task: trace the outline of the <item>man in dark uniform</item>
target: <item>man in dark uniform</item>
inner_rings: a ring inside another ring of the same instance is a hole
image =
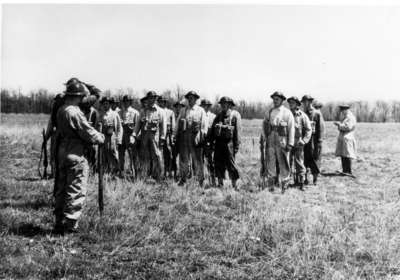
[[[304,95],[301,101],[304,107],[304,111],[310,120],[312,129],[312,135],[310,140],[304,147],[304,161],[307,171],[305,178],[304,184],[308,185],[308,170],[310,170],[313,176],[313,184],[316,185],[320,171],[320,163],[322,146],[324,131],[325,126],[323,117],[320,111],[315,109],[312,104],[314,99],[309,95]]]
[[[239,149],[241,132],[241,117],[238,111],[232,109],[235,105],[234,101],[228,97],[222,97],[219,102],[221,107],[221,111],[215,118],[212,125],[211,142],[214,149],[214,159],[215,173],[218,180],[218,187],[222,187],[225,176],[225,171],[227,170],[232,183],[232,188],[237,189],[237,181],[239,178],[239,173],[238,168],[235,162],[235,157]]]

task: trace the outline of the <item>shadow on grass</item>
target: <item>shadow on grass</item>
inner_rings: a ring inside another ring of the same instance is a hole
[[[48,207],[52,207],[52,201],[47,201],[40,199],[39,200],[33,201],[4,201],[0,202],[0,209],[8,208],[8,207],[12,208],[23,209],[29,209],[38,210],[42,208]]]
[[[30,223],[26,224],[24,224],[14,227],[12,227],[8,229],[8,233],[20,236],[28,237],[41,236],[47,235],[51,233],[51,230],[45,229]]]
[[[21,176],[23,177],[15,177],[15,180],[19,182],[21,181],[30,182],[34,182],[44,180],[50,180],[48,179],[43,179],[38,176],[36,177],[30,176],[32,177],[25,176]]]

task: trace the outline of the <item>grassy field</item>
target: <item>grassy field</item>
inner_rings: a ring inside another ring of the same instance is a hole
[[[47,115],[2,115],[0,130],[0,279],[11,279],[279,279],[400,279],[400,209],[398,189],[400,185],[400,124],[359,124],[357,128],[359,147],[359,158],[353,165],[358,179],[332,176],[322,177],[318,186],[308,187],[304,193],[291,188],[284,195],[257,190],[259,168],[258,139],[260,121],[244,121],[244,141],[237,159],[242,173],[239,193],[227,188],[202,190],[191,184],[188,189],[179,187],[173,181],[163,185],[154,185],[141,182],[134,184],[123,180],[107,181],[104,218],[100,221],[96,201],[96,179],[91,177],[86,205],[79,234],[58,237],[49,234],[53,224],[52,207],[52,181],[38,180],[37,167],[41,142],[41,129],[45,126]],[[328,124],[322,163],[325,173],[340,169],[339,160],[333,156],[337,133],[332,124]]]

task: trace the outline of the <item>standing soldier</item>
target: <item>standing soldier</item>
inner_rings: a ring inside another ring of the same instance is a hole
[[[117,113],[119,113],[121,109],[120,109],[118,105],[119,105],[119,102],[117,98],[113,97],[111,97],[110,100],[111,109]]]
[[[195,91],[189,91],[185,96],[189,105],[181,110],[177,121],[178,125],[175,131],[175,138],[179,140],[179,161],[181,178],[179,184],[181,186],[185,184],[190,172],[190,163],[193,163],[193,171],[197,176],[200,186],[203,186],[204,179],[203,160],[203,150],[202,146],[204,141],[204,138],[207,133],[207,118],[204,109],[195,103],[200,97]]]
[[[304,163],[304,145],[310,141],[312,130],[310,121],[306,114],[300,110],[301,102],[296,96],[288,98],[289,107],[293,114],[295,123],[295,137],[294,146],[291,152],[290,161],[292,167],[294,162],[295,167],[292,171],[294,175],[294,185],[300,187],[298,188],[303,191],[304,179],[306,173],[306,169]]]
[[[346,104],[339,106],[340,110],[339,122],[334,122],[334,125],[336,125],[339,131],[339,134],[336,147],[336,156],[341,157],[341,161],[343,173],[350,175],[352,175],[352,159],[356,159],[356,142],[354,134],[356,123],[356,119],[352,112],[349,110],[350,106]]]
[[[239,178],[239,173],[238,168],[235,162],[235,157],[239,149],[241,130],[241,116],[238,111],[232,109],[235,105],[234,101],[228,97],[222,97],[219,102],[221,107],[221,111],[215,118],[212,125],[212,144],[215,148],[214,157],[214,163],[216,176],[218,180],[218,187],[222,188],[226,170],[227,170],[232,183],[232,186],[236,191],[237,187],[237,181]]]
[[[306,175],[304,183],[307,185],[309,183],[308,178],[308,168],[311,172],[313,177],[313,184],[316,185],[320,171],[320,164],[322,145],[324,129],[324,120],[322,115],[320,111],[315,109],[312,104],[314,99],[309,95],[304,95],[301,101],[304,107],[304,111],[310,119],[312,130],[312,135],[310,140],[304,147],[304,159],[305,165],[307,169]]]
[[[145,106],[143,110],[140,113],[139,120],[136,125],[133,135],[136,138],[140,133],[140,149],[143,159],[140,172],[143,177],[150,173],[155,180],[160,181],[163,168],[162,157],[162,148],[165,143],[167,128],[163,110],[155,103],[158,97],[157,93],[150,90],[142,100],[142,102]]]
[[[104,142],[104,136],[93,128],[88,122],[79,107],[79,105],[86,93],[83,85],[79,82],[68,84],[65,93],[65,104],[58,110],[57,117],[57,129],[59,136],[59,141],[57,153],[58,160],[56,182],[55,217],[56,221],[55,223],[54,232],[62,234],[76,231],[78,226],[78,221],[81,215],[83,204],[85,200],[88,175],[88,163],[84,155],[84,149],[87,144],[100,144]]]
[[[173,144],[172,163],[172,169],[174,173],[174,176],[175,180],[178,180],[178,169],[177,158],[179,154],[179,147],[178,143],[180,142],[178,137],[177,139],[173,139]],[[181,110],[185,107],[185,103],[182,101],[177,101],[174,105],[174,110],[175,124],[177,123],[177,119]],[[175,128],[176,130],[176,125]]]
[[[294,136],[295,132],[294,117],[290,110],[284,107],[283,103],[286,98],[281,92],[275,92],[270,96],[273,100],[273,108],[269,110],[264,119],[261,140],[265,141],[266,153],[265,157],[266,161],[264,174],[268,179],[268,185],[273,192],[273,187],[276,182],[282,187],[282,193],[286,189],[290,179],[290,165],[289,156],[294,144]]]
[[[103,97],[100,102],[103,108],[103,113],[100,119],[102,126],[102,131],[105,136],[105,142],[103,146],[103,167],[106,171],[114,175],[119,172],[118,148],[122,143],[122,138],[123,132],[120,118],[117,112],[113,111],[111,107],[112,100],[108,97]]]
[[[213,154],[213,148],[211,144],[211,137],[212,125],[216,116],[215,114],[210,111],[212,104],[209,100],[205,99],[204,98],[201,102],[200,106],[205,110],[207,119],[207,133],[205,137],[204,149],[203,154],[203,160],[206,159],[208,172],[211,179],[211,182],[212,186],[215,186],[215,172]]]
[[[158,103],[160,107],[164,110],[165,118],[167,128],[166,135],[166,141],[164,146],[163,147],[164,170],[164,176],[166,177],[173,178],[173,141],[174,143],[173,137],[173,133],[175,130],[175,118],[174,111],[173,111],[167,107],[168,100],[164,97],[160,96],[158,100]]]
[[[134,170],[135,172],[135,177],[137,174],[137,168],[136,163],[134,158],[137,157],[137,150],[135,146],[135,139],[132,135],[135,127],[139,120],[139,112],[131,106],[132,99],[129,95],[124,95],[122,101],[122,108],[119,112],[120,117],[123,130],[122,143],[119,147],[119,159],[120,163],[119,168],[120,172],[123,173],[125,165],[125,154],[128,150],[129,162],[129,167],[133,175]]]

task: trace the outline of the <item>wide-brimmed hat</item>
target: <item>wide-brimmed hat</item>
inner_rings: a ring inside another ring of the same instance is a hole
[[[235,106],[236,105],[232,98],[225,96],[221,98],[218,103],[220,104],[224,103],[228,103],[232,105],[233,106]]]
[[[148,91],[146,94],[141,100],[143,100],[143,101],[149,98],[156,97],[154,98],[158,98],[159,95],[154,91]]]
[[[282,99],[282,100],[286,100],[286,98],[282,92],[276,91],[270,96],[271,98],[278,97]]]
[[[70,78],[65,84],[64,82],[64,85],[68,85],[72,83],[80,83],[82,82],[78,79],[79,78],[74,77]]]
[[[132,97],[128,95],[124,95],[122,99],[123,102],[127,101],[131,101],[134,99]]]
[[[313,106],[315,107],[313,108],[319,109],[323,107],[323,103],[319,101],[314,101]]]
[[[293,102],[291,101],[295,102],[299,107],[301,104],[301,103],[299,99],[297,97],[293,96],[289,98],[288,97],[287,102]]]
[[[350,108],[350,104],[340,104],[338,107],[341,109],[349,109]]]
[[[175,102],[173,106],[176,108],[176,107],[180,106],[185,107],[186,105],[185,101],[183,100]]]
[[[202,106],[211,106],[212,105],[211,101],[207,99],[203,99],[200,104]]]
[[[197,98],[198,99],[201,97],[197,94],[198,93],[194,91],[190,91],[186,93],[184,97],[187,98],[190,96],[193,96]]]
[[[86,96],[88,93],[85,87],[79,82],[75,82],[67,84],[66,89],[64,92],[65,96]]]
[[[314,99],[312,96],[308,95],[304,95],[301,100],[301,102],[303,102],[307,100],[309,101],[313,101]]]
[[[113,103],[113,99],[111,97],[105,96],[100,99],[100,103],[102,104],[106,102],[111,103]]]

